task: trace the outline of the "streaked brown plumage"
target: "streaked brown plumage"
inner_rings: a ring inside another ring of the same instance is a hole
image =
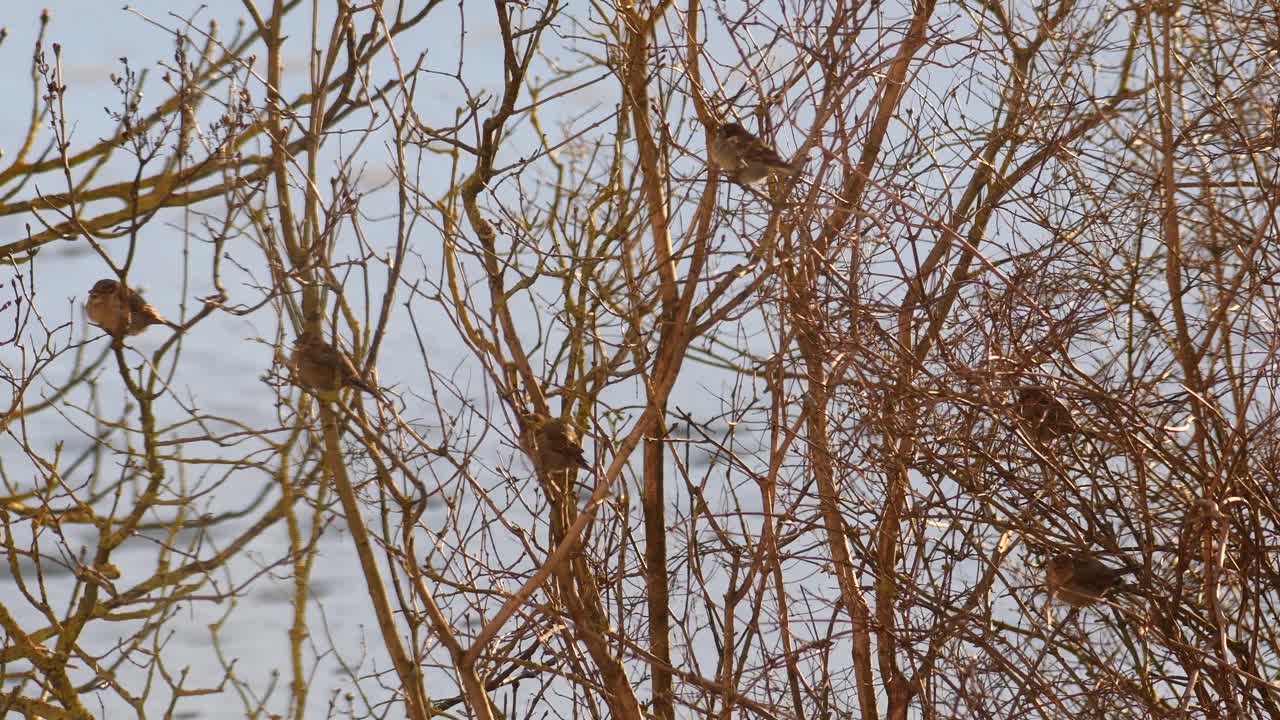
[[[1046,562],[1046,584],[1051,595],[1074,607],[1087,607],[1100,601],[1111,592],[1126,587],[1120,581],[1121,577],[1138,572],[1136,567],[1114,568],[1088,555],[1074,554],[1058,554]]]
[[[1034,437],[1041,442],[1048,442],[1081,430],[1069,408],[1044,388],[1036,386],[1027,386],[1018,389],[1016,409],[1018,414],[1029,426]]]
[[[729,122],[721,125],[713,132],[708,150],[712,162],[739,182],[746,184],[758,183],[772,175],[788,176],[796,173],[798,168],[784,159],[770,146],[736,122]]]
[[[526,426],[522,434],[522,441],[537,465],[546,473],[558,473],[575,467],[591,471],[591,466],[585,458],[584,451],[579,442],[577,430],[569,423],[561,418],[552,419],[540,413],[531,413],[525,417]]]
[[[323,393],[334,393],[344,386],[354,387],[367,392],[376,394],[375,390],[361,376],[349,358],[312,331],[304,331],[295,341],[290,359],[290,363],[300,384],[312,390]]]
[[[158,324],[173,325],[152,306],[144,301],[137,291],[125,288],[118,281],[111,279],[102,279],[95,283],[89,292],[86,304],[86,311],[90,321],[117,338],[127,335],[132,336],[140,334],[151,325]]]

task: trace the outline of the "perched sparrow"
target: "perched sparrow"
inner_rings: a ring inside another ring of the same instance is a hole
[[[1028,423],[1035,438],[1041,442],[1049,442],[1063,436],[1081,430],[1068,407],[1042,387],[1033,386],[1019,388],[1017,395],[1016,411],[1021,418]]]
[[[740,182],[746,184],[758,183],[773,174],[788,176],[797,172],[798,168],[782,159],[775,150],[737,123],[729,122],[718,127],[712,135],[709,151],[712,162]]]
[[[584,451],[579,442],[577,431],[572,425],[560,418],[551,419],[540,413],[532,413],[526,417],[526,427],[522,434],[522,438],[526,451],[530,453],[539,467],[548,474],[566,471],[575,467],[590,471],[592,466],[584,458]]]
[[[152,324],[173,325],[162,316],[135,291],[124,287],[118,281],[111,279],[102,279],[95,283],[89,292],[86,308],[89,320],[115,337],[139,335]]]
[[[376,394],[375,390],[361,376],[349,358],[343,353],[332,346],[317,334],[310,331],[304,331],[295,341],[290,359],[290,363],[300,384],[319,393],[334,393],[344,386],[354,387],[369,393]]]
[[[1051,598],[1056,597],[1074,607],[1087,607],[1099,601],[1112,591],[1122,589],[1126,586],[1119,581],[1123,576],[1138,572],[1135,567],[1114,568],[1088,555],[1059,554],[1046,563],[1046,582]]]

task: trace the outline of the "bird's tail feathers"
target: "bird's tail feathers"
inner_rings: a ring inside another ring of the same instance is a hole
[[[1141,594],[1141,588],[1135,583],[1122,580],[1126,576],[1136,575],[1140,573],[1142,568],[1139,566],[1125,564],[1125,566],[1115,569],[1113,576],[1114,579],[1109,592],[1130,593]]]
[[[1140,595],[1144,592],[1137,584],[1128,582],[1118,582],[1108,590],[1108,594],[1125,594]]]
[[[779,157],[768,161],[767,166],[777,174],[788,177],[795,175],[800,172],[803,166],[803,159],[799,158],[789,161],[784,160]]]

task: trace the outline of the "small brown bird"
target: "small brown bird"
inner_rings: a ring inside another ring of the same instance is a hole
[[[536,464],[545,472],[549,474],[561,472],[576,467],[591,472],[592,468],[585,458],[576,429],[564,419],[559,418],[551,419],[540,413],[534,412],[525,417],[526,426],[522,436],[526,451],[530,453]]]
[[[1120,579],[1126,575],[1138,573],[1138,569],[1133,567],[1114,568],[1086,554],[1058,554],[1046,562],[1046,583],[1051,598],[1056,597],[1074,607],[1087,607],[1101,600],[1111,592],[1128,588]]]
[[[86,312],[91,321],[113,336],[119,338],[125,335],[132,336],[140,334],[151,325],[158,324],[173,325],[133,290],[126,288],[114,279],[102,279],[95,283],[89,292],[86,304]]]
[[[290,363],[300,384],[314,391],[331,394],[335,393],[344,386],[353,387],[375,395],[375,389],[363,379],[349,358],[314,332],[304,331],[295,341],[290,359]]]
[[[1016,411],[1021,418],[1028,423],[1034,437],[1041,442],[1049,442],[1063,436],[1080,431],[1080,427],[1068,407],[1042,387],[1036,386],[1028,386],[1018,389],[1017,396]]]
[[[712,162],[740,183],[749,184],[757,183],[773,175],[791,176],[798,171],[798,167],[784,160],[774,149],[736,122],[729,122],[719,126],[712,134],[709,151]]]

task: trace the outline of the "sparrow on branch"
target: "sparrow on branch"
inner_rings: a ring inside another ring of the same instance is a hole
[[[739,182],[745,184],[757,183],[773,175],[789,176],[795,174],[799,168],[785,160],[770,146],[736,122],[721,124],[712,134],[709,151],[712,162]]]
[[[590,472],[592,468],[585,458],[576,429],[564,419],[557,418],[553,419],[536,412],[526,416],[526,426],[522,434],[522,439],[535,464],[548,474],[565,471],[576,467]]]
[[[1029,426],[1034,437],[1043,444],[1069,434],[1080,431],[1079,426],[1068,407],[1044,388],[1036,386],[1027,386],[1019,389],[1017,395],[1016,412]]]
[[[95,283],[89,292],[86,304],[86,310],[89,320],[117,339],[126,335],[131,336],[138,335],[154,324],[174,325],[167,320],[152,306],[144,301],[138,292],[127,288],[114,279],[102,279]]]
[[[333,394],[343,387],[353,387],[376,395],[376,390],[364,380],[347,355],[331,345],[316,333],[305,330],[295,341],[290,359],[290,364],[300,385],[317,392]]]
[[[1127,585],[1119,581],[1125,576],[1137,573],[1137,568],[1131,567],[1118,568],[1112,567],[1086,554],[1059,554],[1046,562],[1046,583],[1051,599],[1055,597],[1074,607],[1085,607],[1095,604],[1113,591],[1127,589]]]

